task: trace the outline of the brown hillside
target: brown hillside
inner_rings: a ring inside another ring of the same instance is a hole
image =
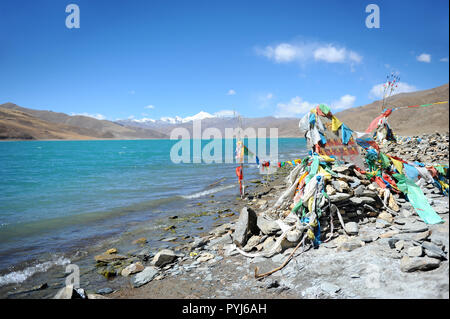
[[[449,103],[439,105],[435,105],[428,107],[409,108],[396,110],[389,116],[389,123],[395,133],[399,135],[412,135],[424,133],[445,132],[449,132]],[[388,107],[396,107],[425,104],[435,102],[448,101],[449,97],[449,83],[432,89],[395,95],[388,101]],[[345,110],[336,114],[338,118],[352,129],[361,132],[365,131],[373,119],[380,115],[382,102],[377,100],[376,102],[363,106]]]

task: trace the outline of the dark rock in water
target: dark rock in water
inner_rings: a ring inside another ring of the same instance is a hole
[[[113,292],[114,292],[114,290],[108,287],[107,287],[105,288],[104,288],[97,290],[97,294],[103,295],[105,294],[109,294]]]
[[[238,222],[237,222],[235,227],[235,231],[233,235],[233,242],[240,246],[244,246],[247,240],[251,234],[259,234],[259,229],[257,225],[257,216],[253,209],[244,207],[241,211]]]

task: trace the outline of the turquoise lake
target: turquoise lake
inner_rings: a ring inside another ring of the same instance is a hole
[[[114,236],[127,229],[129,224],[160,217],[166,213],[180,208],[186,203],[193,200],[199,201],[211,194],[227,199],[239,196],[235,170],[236,164],[174,163],[170,160],[170,150],[177,141],[169,140],[102,140],[98,141],[16,141],[0,143],[0,276],[0,285],[7,274],[14,271],[19,264],[37,264],[46,262],[52,255],[75,249],[109,236]],[[306,141],[302,138],[279,138],[278,143],[279,161],[290,160],[302,157],[306,154]],[[256,164],[246,164],[244,179],[262,178]],[[201,141],[204,146],[209,141]]]

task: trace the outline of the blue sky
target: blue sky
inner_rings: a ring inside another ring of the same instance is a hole
[[[447,0],[423,1],[283,1],[248,0],[244,1],[170,1],[30,0],[1,0],[0,5],[0,103],[12,102],[25,107],[63,112],[70,114],[88,114],[112,120],[132,117],[137,118],[186,117],[201,111],[224,114],[233,109],[248,117],[270,116],[300,116],[316,103],[326,103],[336,110],[367,104],[378,98],[380,91],[373,88],[383,82],[390,71],[400,72],[402,91],[428,89],[448,82],[449,4]],[[80,29],[69,29],[65,27],[66,5],[76,3],[80,9]],[[366,29],[366,5],[376,3],[380,9],[380,29]]]

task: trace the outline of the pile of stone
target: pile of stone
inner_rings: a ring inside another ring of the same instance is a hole
[[[401,257],[400,269],[405,272],[434,269],[440,265],[441,261],[447,259],[448,247],[443,243],[442,234],[434,233],[429,226],[425,224],[402,194],[392,193],[369,181],[355,169],[354,165],[333,165],[332,170],[338,174],[332,177],[324,186],[330,200],[321,202],[322,214],[318,219],[320,224],[320,241],[331,247],[335,247],[337,251],[351,251],[378,240],[385,240],[387,245],[398,253],[396,257]],[[279,262],[286,258],[286,254],[282,255],[284,251],[296,247],[310,228],[304,223],[299,223],[299,218],[292,213],[292,198],[279,196],[286,201],[279,207],[274,202],[259,201],[260,207],[265,209],[258,213],[249,207],[243,208],[236,224],[230,227],[234,234],[214,240],[225,243],[223,247],[226,255],[238,253],[250,258],[267,258],[276,255],[281,256]],[[431,184],[423,184],[422,189],[438,214],[448,214],[448,198],[440,194],[440,190]],[[293,186],[288,176],[286,188],[288,190]],[[365,225],[365,232],[360,231],[361,225]],[[273,204],[272,209],[267,209],[268,204]]]
[[[432,134],[424,134],[410,137],[406,136],[398,137],[398,143],[389,142],[381,146],[381,150],[386,153],[396,155],[404,160],[413,161],[417,161],[426,164],[440,164],[449,165],[449,152],[448,148],[449,142],[449,132],[443,133],[436,132]]]

